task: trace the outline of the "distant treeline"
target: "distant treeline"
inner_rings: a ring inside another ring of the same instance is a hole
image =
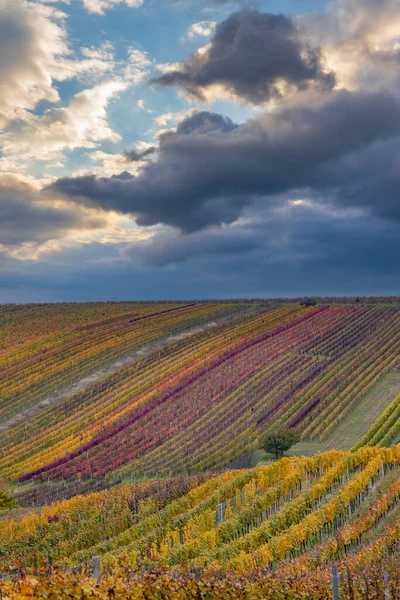
[[[210,303],[214,304],[235,303],[270,304],[338,304],[400,304],[400,296],[302,296],[304,297],[250,298],[201,299],[192,299],[170,300],[166,299],[152,300],[115,300],[111,301],[81,302],[65,302],[43,303],[17,304],[2,304],[3,308],[15,309],[25,307],[49,306],[56,305],[62,306],[81,305],[107,305],[130,304],[136,305],[155,304],[177,304],[188,303],[205,304]]]

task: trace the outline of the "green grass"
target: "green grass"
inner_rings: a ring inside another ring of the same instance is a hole
[[[299,456],[312,456],[316,453],[324,451],[324,444],[317,442],[312,442],[302,441],[295,445],[283,455],[286,457]],[[258,457],[257,465],[261,465],[275,460],[275,456],[273,454],[267,453],[260,449]]]
[[[337,448],[348,450],[364,435],[376,420],[400,392],[400,373],[389,373],[382,378],[373,389],[368,392],[365,397],[360,400],[339,425],[330,437],[324,441],[325,450]]]

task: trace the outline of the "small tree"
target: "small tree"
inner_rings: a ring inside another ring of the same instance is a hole
[[[289,449],[295,444],[300,441],[300,435],[295,429],[280,429],[266,435],[261,441],[261,447],[265,452],[275,454],[276,459],[280,459],[283,455],[285,451]]]
[[[301,305],[308,307],[317,305],[317,301],[316,298],[312,297],[310,298],[306,297],[301,303]]]
[[[9,510],[17,507],[17,504],[14,498],[11,497],[6,489],[0,487],[0,511]]]

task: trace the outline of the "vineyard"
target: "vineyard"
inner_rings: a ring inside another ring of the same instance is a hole
[[[3,582],[5,597],[40,597],[41,590],[59,589],[67,581],[81,598],[108,597],[109,585],[118,590],[122,598],[196,597],[197,590],[207,589],[220,599],[224,589],[236,589],[238,598],[275,598],[276,589],[291,592],[283,598],[331,598],[330,566],[333,560],[338,564],[343,594],[348,593],[349,585],[358,586],[355,598],[377,598],[382,596],[367,595],[367,586],[383,586],[376,573],[384,567],[386,585],[397,594],[400,590],[400,581],[396,567],[400,546],[400,445],[389,448],[363,448],[354,452],[332,451],[309,458],[297,457],[246,470],[228,470],[221,474],[192,476],[127,484],[85,496],[78,496],[35,511],[28,511],[0,521],[0,571],[8,575]],[[101,581],[95,582],[86,569],[93,555],[101,557]],[[153,590],[162,588],[167,596],[157,595]]]
[[[396,568],[400,544],[400,301],[394,298],[324,299],[314,302],[287,300],[148,302],[0,306],[0,482],[8,488],[20,507],[0,513],[0,598],[230,598],[332,598],[332,564],[337,565],[342,598],[400,598],[400,580]],[[281,429],[296,430],[302,441],[290,451],[295,456],[276,461],[260,449],[262,437]],[[101,576],[92,577],[92,557],[100,557]]]
[[[323,304],[308,307],[295,303],[231,302],[85,305],[74,313],[69,305],[47,308],[18,307],[11,316],[6,308],[2,308],[5,325],[2,342],[0,425],[0,478],[12,482],[72,482],[103,479],[104,485],[126,478],[164,476],[224,468],[258,445],[259,435],[279,426],[299,429],[304,440],[324,442],[345,417],[385,375],[397,371],[400,360],[400,309],[398,304]],[[389,445],[399,434],[398,401],[392,397],[390,406],[382,406],[381,417],[354,440],[354,444]],[[31,318],[31,328],[24,326],[25,318]]]

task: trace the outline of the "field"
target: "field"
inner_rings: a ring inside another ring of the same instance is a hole
[[[385,587],[400,595],[394,562],[400,546],[400,445],[400,363],[400,302],[395,298],[345,299],[300,300],[204,301],[0,306],[0,477],[20,506],[0,515],[0,573],[8,574],[3,583],[4,597],[38,597],[54,586],[65,586],[67,577],[79,598],[106,598],[111,580],[119,591],[117,597],[148,598],[225,597],[254,598],[332,598],[332,561],[337,561],[343,598],[384,598]],[[298,429],[302,440],[278,463],[259,449],[260,437],[279,428]],[[102,580],[96,583],[87,570],[93,556],[101,556]],[[282,596],[268,595],[271,588],[281,590]],[[151,596],[154,585],[165,591]]]

